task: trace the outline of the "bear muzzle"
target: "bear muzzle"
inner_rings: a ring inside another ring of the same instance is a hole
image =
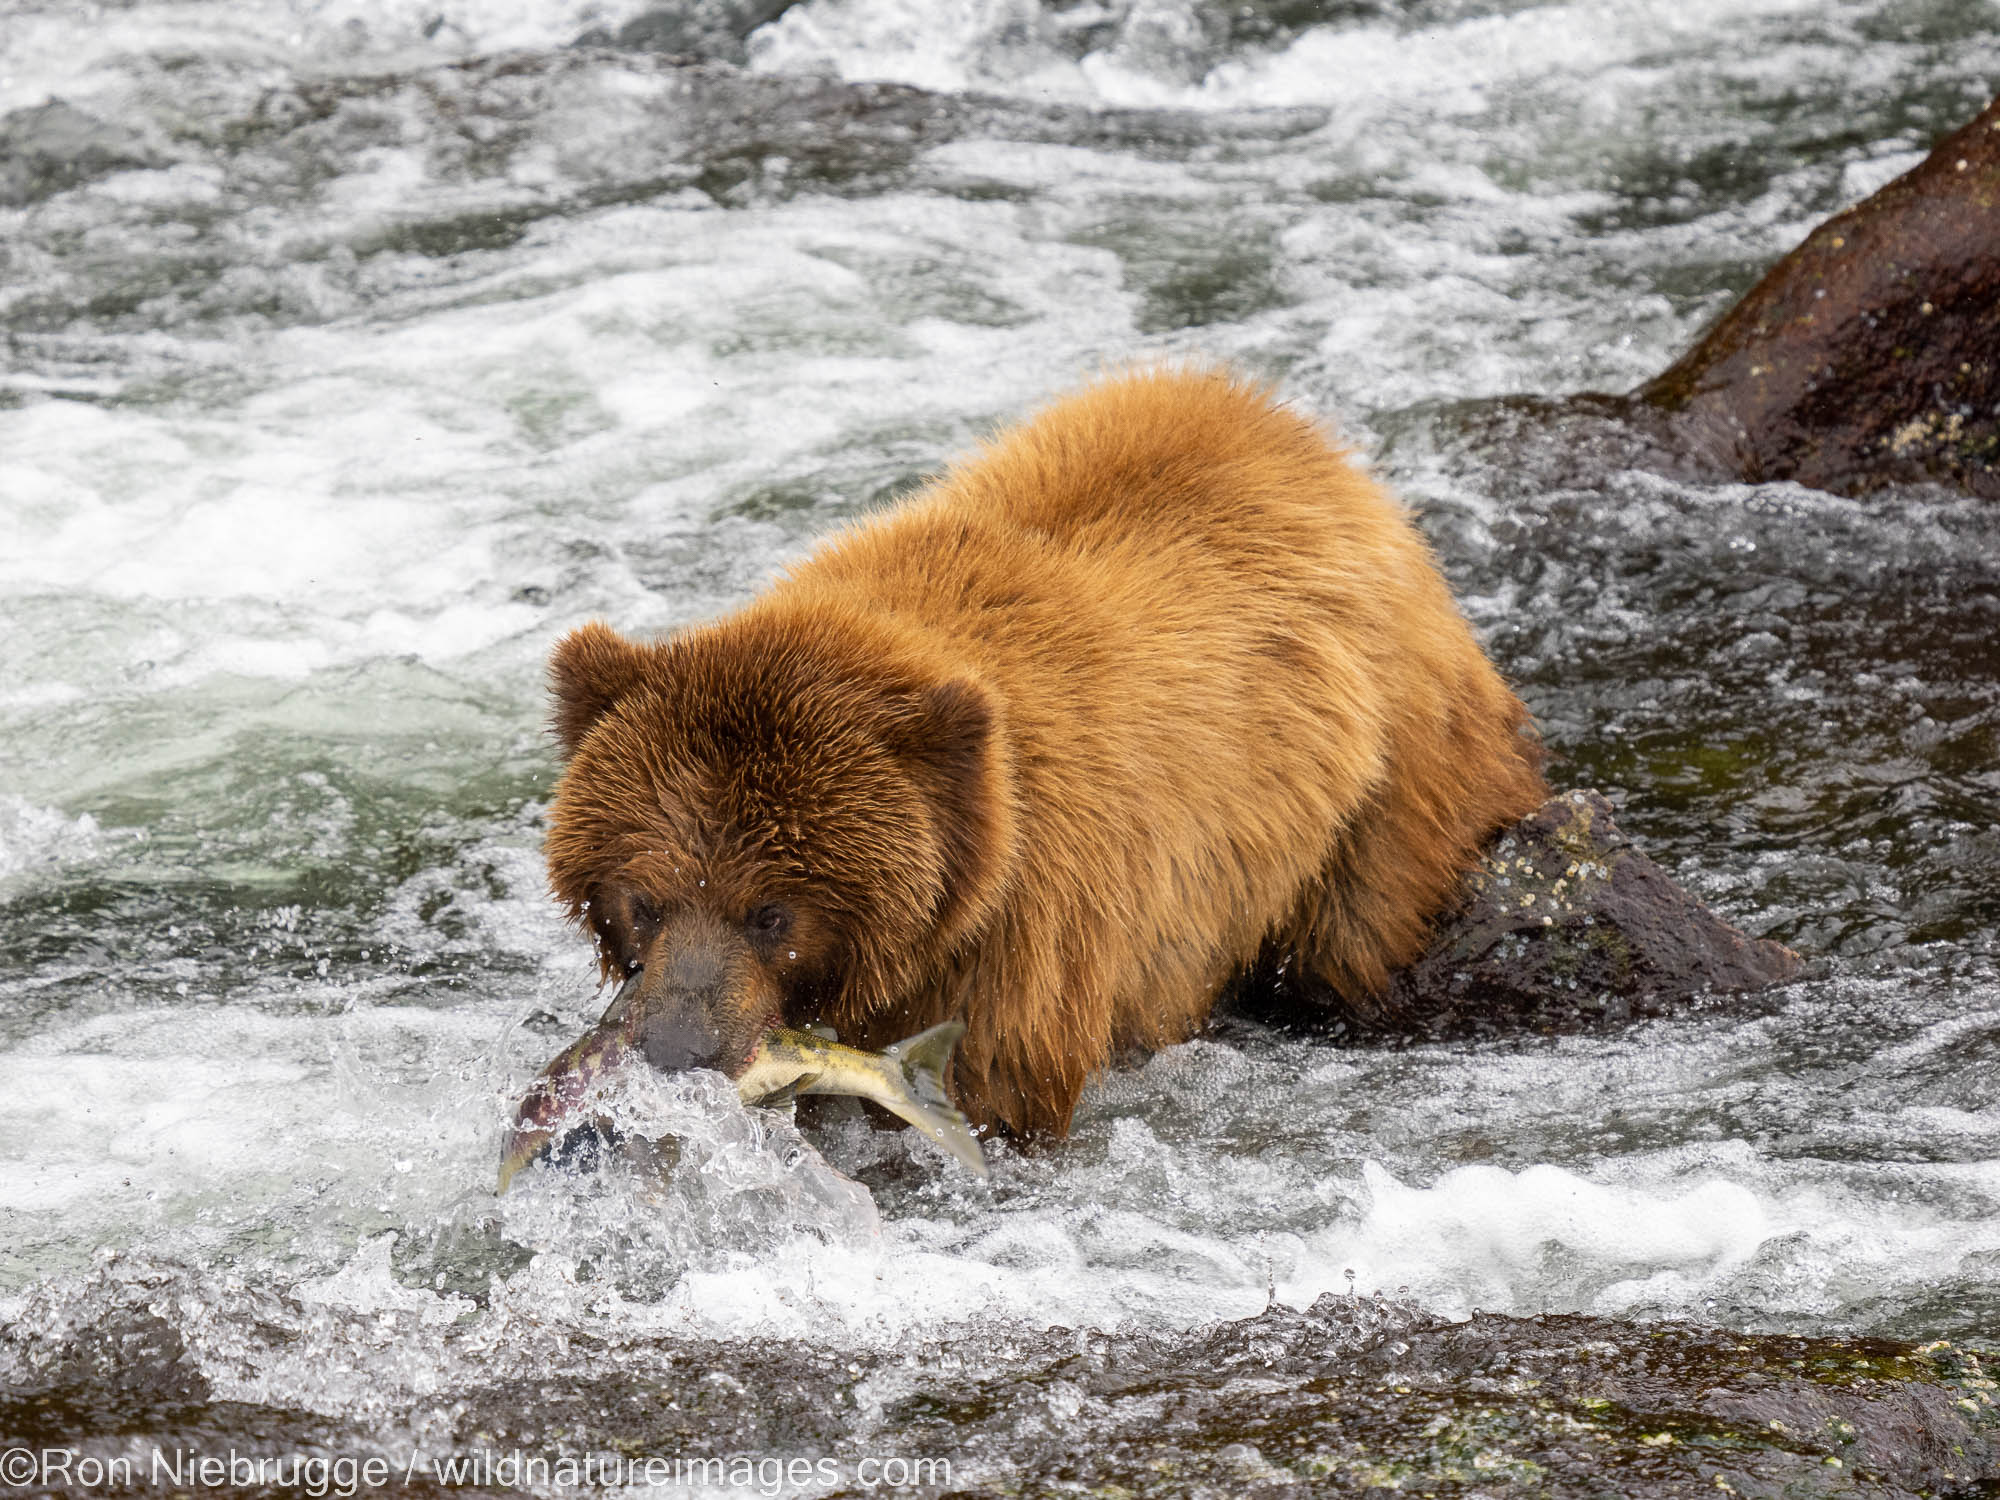
[[[687,913],[665,924],[644,955],[644,962],[620,991],[601,1024],[614,1024],[653,1068],[667,1073],[713,1067],[733,1078],[741,1073],[765,1032],[778,1022],[779,1000],[747,945],[722,923],[698,913]]]

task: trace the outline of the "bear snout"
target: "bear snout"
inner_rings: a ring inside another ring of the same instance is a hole
[[[704,913],[686,912],[668,920],[645,954],[626,1020],[627,1035],[652,1067],[666,1073],[712,1067],[733,1077],[739,1074],[780,1009],[779,1000],[743,937]]]
[[[674,1006],[667,1015],[650,1015],[640,1022],[637,1046],[651,1066],[660,1071],[671,1072],[722,1066],[722,1038],[718,1029],[706,1023],[700,1012],[702,1007],[697,1002]]]

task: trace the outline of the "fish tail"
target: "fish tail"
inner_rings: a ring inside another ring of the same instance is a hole
[[[988,1175],[983,1152],[964,1115],[952,1104],[943,1080],[956,1045],[966,1032],[965,1022],[951,1019],[886,1049],[884,1055],[896,1063],[905,1085],[905,1097],[880,1102],[928,1136],[982,1179]]]

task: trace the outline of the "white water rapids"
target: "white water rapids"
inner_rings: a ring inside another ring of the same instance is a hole
[[[1620,473],[1595,490],[1512,494],[1451,438],[1458,402],[1629,386],[1662,367],[1812,223],[1889,179],[1986,102],[2000,73],[2000,6],[1968,0],[1459,0],[1217,8],[1175,0],[805,0],[699,68],[570,42],[644,19],[639,2],[24,0],[0,25],[0,1316],[24,1336],[17,1374],[93,1314],[93,1266],[145,1262],[182,1279],[166,1318],[218,1399],[447,1430],[455,1394],[661,1333],[873,1347],[981,1327],[1179,1330],[1340,1289],[1400,1291],[1436,1312],[1582,1310],[1773,1329],[2000,1336],[2000,530],[1990,508],[1928,491],[1851,502],[1788,486],[1702,488]],[[915,1138],[843,1124],[811,1136],[710,1093],[648,1100],[687,1124],[691,1170],[663,1190],[621,1170],[489,1196],[509,1100],[600,1007],[587,945],[558,922],[538,864],[539,817],[554,776],[540,675],[552,640],[594,616],[644,634],[724,610],[835,521],[904,491],[987,429],[1109,365],[1182,355],[1237,361],[1337,423],[1417,506],[1475,622],[1544,725],[1562,782],[1602,786],[1653,854],[1735,921],[1806,953],[1810,977],[1770,997],[1594,1037],[1352,1050],[1238,1024],[1097,1080],[1065,1145],[996,1154],[991,1185],[975,1185]],[[903,123],[875,130],[839,91],[885,81],[937,93],[865,92]]]

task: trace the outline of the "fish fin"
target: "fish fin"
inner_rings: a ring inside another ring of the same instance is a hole
[[[830,1025],[823,1023],[812,1023],[800,1028],[806,1032],[820,1037],[828,1041],[837,1043],[839,1039],[836,1029]]]
[[[817,1072],[802,1075],[777,1089],[750,1102],[756,1107],[774,1108],[792,1103],[800,1093],[810,1091],[810,1086],[822,1076]]]
[[[950,1020],[885,1049],[884,1055],[897,1063],[906,1087],[907,1098],[877,1101],[919,1129],[982,1179],[988,1175],[982,1150],[964,1115],[952,1104],[942,1079],[955,1047],[967,1030],[964,1021]]]
[[[546,1160],[550,1150],[550,1135],[546,1132],[534,1132],[512,1142],[503,1157],[499,1170],[495,1196],[503,1196],[518,1173],[538,1160]]]

